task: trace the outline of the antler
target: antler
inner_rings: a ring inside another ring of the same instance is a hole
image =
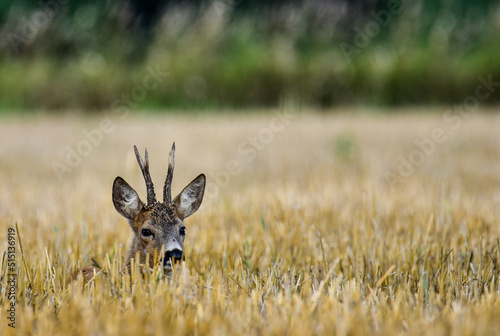
[[[173,173],[175,162],[175,142],[174,142],[171,149],[169,156],[168,170],[163,191],[163,202],[166,203],[170,203],[171,201],[171,186],[173,177]]]
[[[143,161],[136,146],[134,144],[134,149],[137,160],[138,163],[140,167],[145,180],[146,185],[147,189],[147,204],[148,206],[153,204],[157,201],[155,196],[153,183],[149,172],[149,163],[148,152],[146,148],[145,151],[145,164]]]

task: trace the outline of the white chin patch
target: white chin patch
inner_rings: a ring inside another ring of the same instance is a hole
[[[164,269],[167,270],[171,270],[172,268],[171,261],[169,261],[165,264],[164,265]]]

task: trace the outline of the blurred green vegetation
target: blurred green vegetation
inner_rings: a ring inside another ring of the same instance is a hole
[[[500,83],[500,3],[488,1],[395,1],[262,1],[222,0],[209,2],[193,1],[96,1],[43,0],[4,2],[0,6],[0,110],[72,110],[131,109],[268,107],[277,105],[284,99],[291,98],[304,104],[321,108],[342,104],[392,105],[415,104],[455,104],[474,94],[480,76]],[[148,77],[152,70],[169,73],[155,86]],[[482,104],[494,104],[500,102],[500,90],[496,89]]]

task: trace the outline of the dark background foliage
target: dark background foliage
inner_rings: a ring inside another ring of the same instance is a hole
[[[19,0],[0,3],[0,109],[99,110],[111,108],[114,101],[131,92],[146,77],[148,66],[168,72],[167,78],[137,102],[134,107],[153,110],[173,108],[229,108],[278,106],[284,99],[292,99],[310,106],[325,108],[338,105],[355,104],[388,106],[421,104],[434,105],[459,103],[474,92],[480,77],[500,82],[500,3],[489,1],[374,0],[344,1],[259,1],[237,0],[201,1],[138,1]],[[500,100],[500,90],[496,90],[484,103],[495,104]]]

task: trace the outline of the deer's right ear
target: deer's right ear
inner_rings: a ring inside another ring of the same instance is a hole
[[[121,215],[130,220],[134,219],[138,212],[143,208],[143,204],[138,195],[136,191],[124,180],[120,177],[118,177],[114,180],[112,194],[113,203],[116,209]]]

